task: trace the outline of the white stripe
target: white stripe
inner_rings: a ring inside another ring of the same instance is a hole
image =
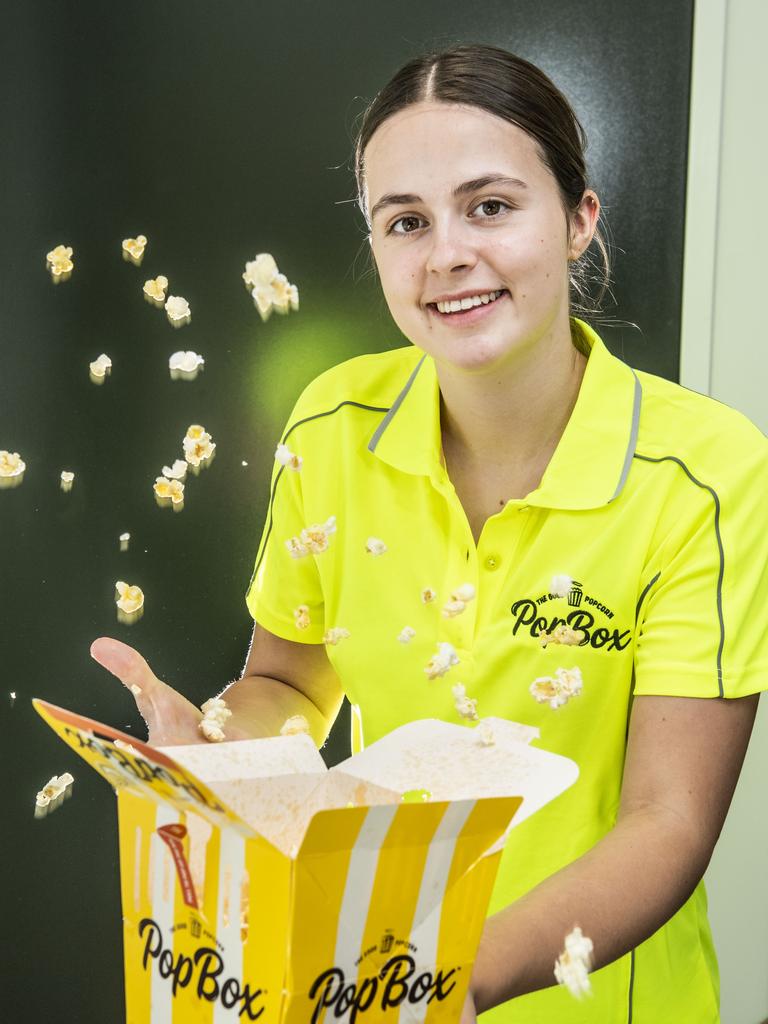
[[[416,907],[410,941],[416,948],[417,975],[427,970],[434,972],[437,965],[437,952],[443,899],[454,856],[457,839],[476,803],[472,800],[453,803],[448,808],[434,834],[426,860]],[[398,1020],[400,1024],[422,1024],[429,1006],[425,999],[414,1005],[406,1001],[402,1004]]]
[[[216,937],[223,947],[224,971],[221,979],[233,977],[242,981],[243,964],[241,934],[241,889],[245,867],[245,841],[233,829],[221,829]],[[213,1024],[234,1024],[239,1021],[240,1002],[232,1007],[226,1009],[219,999],[215,1001]],[[250,927],[254,919],[254,908],[249,905],[248,911]],[[224,906],[228,904],[228,922],[224,920]]]
[[[342,969],[348,978],[356,976],[355,961],[360,957],[365,926],[376,874],[380,849],[400,804],[370,807],[351,853],[344,892],[339,913],[334,965]]]
[[[173,939],[171,929],[173,925],[176,869],[170,850],[156,830],[161,826],[179,822],[179,812],[169,805],[157,804],[155,827],[150,839],[150,857],[152,916],[161,929],[163,948],[172,948]],[[172,1024],[172,986],[170,980],[160,977],[157,959],[151,959],[147,967],[151,973],[150,1024]],[[167,900],[163,899],[164,877],[169,870],[171,874]]]

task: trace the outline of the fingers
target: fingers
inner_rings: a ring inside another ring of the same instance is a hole
[[[122,681],[125,686],[137,697],[136,687],[148,699],[152,690],[159,682],[147,663],[140,653],[121,641],[107,637],[101,637],[93,642],[90,649],[91,657]]]

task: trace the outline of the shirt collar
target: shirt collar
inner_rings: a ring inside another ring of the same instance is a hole
[[[589,356],[574,409],[538,487],[526,496],[525,504],[543,507],[573,510],[601,507],[616,498],[621,491],[628,475],[637,442],[642,392],[640,381],[632,369],[610,353],[597,333],[582,320],[572,317],[572,322],[589,348]],[[437,478],[443,471],[441,467],[440,393],[434,359],[415,350],[416,364],[402,389],[370,439],[368,448],[384,461],[405,472]]]

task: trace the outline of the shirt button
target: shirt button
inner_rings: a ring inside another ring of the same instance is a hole
[[[495,571],[499,567],[501,560],[500,556],[496,555],[490,555],[486,557],[484,564],[485,568],[489,571]]]

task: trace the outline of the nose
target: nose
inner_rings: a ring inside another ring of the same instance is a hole
[[[426,261],[426,271],[437,274],[446,274],[452,271],[469,268],[475,265],[477,257],[464,226],[452,219],[448,218],[441,221],[435,220],[430,233],[431,242]]]

